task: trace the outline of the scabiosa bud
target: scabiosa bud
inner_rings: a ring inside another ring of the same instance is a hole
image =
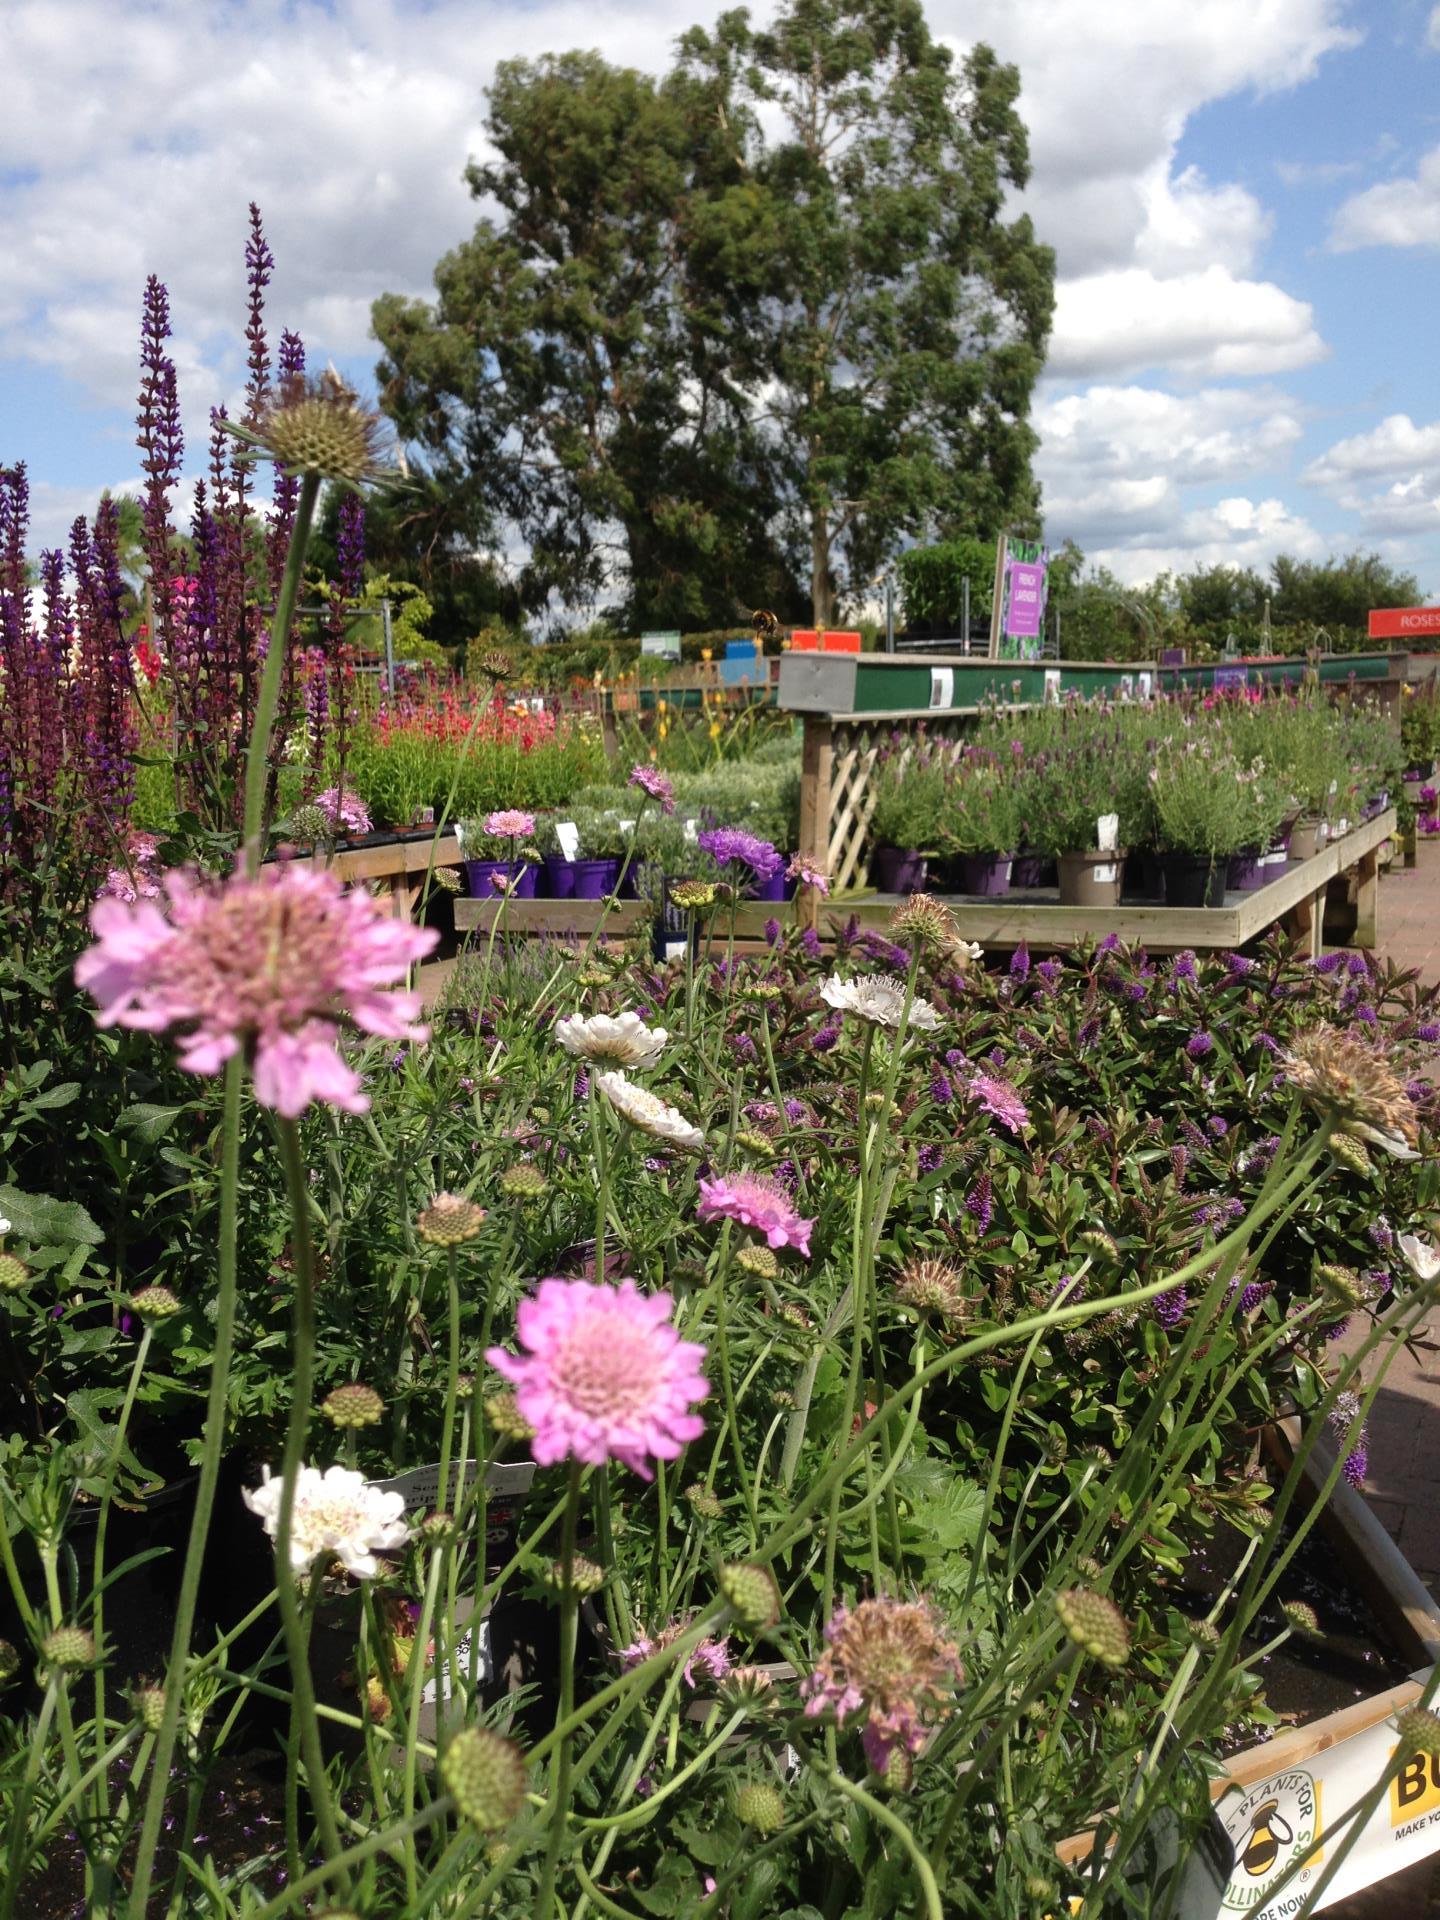
[[[569,1583],[572,1590],[584,1597],[595,1594],[606,1584],[607,1576],[603,1568],[591,1559],[577,1554],[572,1557]],[[549,1562],[542,1570],[542,1577],[546,1584],[558,1591],[564,1591],[565,1585],[563,1561]]]
[[[1440,1717],[1431,1710],[1415,1705],[1401,1709],[1395,1716],[1395,1726],[1402,1747],[1406,1753],[1422,1753],[1432,1757],[1440,1756]]]
[[[523,1806],[528,1785],[524,1757],[517,1744],[487,1728],[468,1727],[453,1735],[440,1761],[441,1776],[461,1813],[482,1831],[496,1831],[509,1823]]]
[[[550,1186],[541,1170],[530,1162],[521,1162],[509,1168],[500,1176],[498,1184],[502,1193],[524,1205],[533,1204],[544,1198]]]
[[[732,1708],[743,1706],[753,1708],[760,1705],[768,1705],[774,1684],[771,1674],[755,1664],[733,1667],[720,1685],[720,1698],[726,1706]]]
[[[165,1711],[166,1701],[165,1689],[159,1686],[146,1686],[138,1689],[132,1697],[132,1702],[136,1715],[145,1731],[154,1735],[160,1731]]]
[[[329,841],[334,835],[335,825],[330,816],[320,806],[310,803],[295,807],[290,816],[290,837],[294,842],[311,845]]]
[[[1281,1612],[1290,1629],[1306,1638],[1319,1641],[1325,1637],[1314,1608],[1302,1601],[1282,1602]]]
[[[694,1511],[704,1519],[719,1519],[723,1513],[723,1504],[719,1497],[702,1483],[696,1482],[686,1489],[685,1497]]]
[[[1184,1624],[1186,1631],[1198,1645],[1212,1647],[1219,1644],[1220,1634],[1212,1622],[1206,1619],[1186,1617]]]
[[[1352,1135],[1341,1130],[1331,1135],[1327,1144],[1333,1159],[1344,1168],[1364,1178],[1371,1178],[1374,1174],[1374,1164],[1364,1144]]]
[[[380,1394],[368,1385],[356,1382],[343,1384],[331,1391],[321,1403],[320,1411],[336,1428],[357,1430],[378,1424],[384,1416],[385,1406]]]
[[[534,1437],[534,1430],[519,1412],[515,1392],[503,1389],[487,1397],[483,1403],[486,1419],[491,1429],[505,1438],[517,1441],[528,1441]]]
[[[437,1193],[430,1204],[416,1217],[416,1232],[429,1244],[444,1247],[457,1246],[474,1240],[479,1234],[486,1217],[486,1210],[463,1196],[447,1192]]]
[[[1318,1263],[1315,1270],[1316,1278],[1324,1291],[1349,1306],[1360,1306],[1368,1296],[1358,1273],[1354,1269],[1332,1262]]]
[[[1131,1642],[1130,1628],[1117,1606],[1109,1598],[1090,1589],[1077,1587],[1062,1591],[1054,1597],[1056,1610],[1072,1642],[1107,1667],[1118,1669],[1128,1661]]]
[[[11,1685],[20,1671],[21,1662],[19,1652],[10,1641],[0,1640],[0,1688]]]
[[[40,1652],[47,1665],[60,1670],[77,1670],[96,1665],[99,1655],[94,1635],[79,1625],[70,1624],[54,1628],[40,1643]]]
[[[683,880],[670,885],[669,896],[671,903],[684,913],[699,914],[713,907],[716,902],[716,887],[714,883],[691,880]]]
[[[750,1782],[739,1788],[735,1796],[734,1811],[741,1823],[763,1834],[775,1833],[785,1822],[785,1810],[783,1798],[773,1785],[763,1782]]]
[[[18,1293],[30,1284],[32,1277],[30,1269],[17,1256],[0,1250],[0,1293]]]
[[[456,869],[448,867],[437,867],[433,872],[432,877],[434,884],[447,893],[458,894],[460,887],[460,875]]]
[[[757,1563],[727,1563],[720,1568],[719,1584],[722,1595],[740,1622],[751,1631],[760,1631],[774,1626],[780,1618],[781,1608],[780,1590],[774,1575],[768,1567]]]
[[[774,1279],[780,1271],[779,1260],[767,1244],[746,1242],[735,1254],[735,1263],[744,1270],[764,1279]]]
[[[1113,1262],[1118,1259],[1118,1247],[1113,1237],[1102,1227],[1089,1227],[1079,1231],[1076,1236],[1077,1244],[1093,1254],[1099,1259],[1106,1262]]]

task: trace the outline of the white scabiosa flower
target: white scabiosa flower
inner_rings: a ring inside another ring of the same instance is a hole
[[[1398,1236],[1398,1245],[1410,1269],[1420,1281],[1427,1284],[1440,1276],[1440,1251],[1432,1242],[1412,1233],[1405,1233]]]
[[[658,1062],[669,1037],[667,1029],[647,1027],[636,1013],[627,1011],[616,1016],[601,1014],[585,1017],[573,1015],[558,1021],[555,1030],[556,1038],[569,1054],[588,1061],[613,1067],[633,1069],[654,1067]]]
[[[687,1150],[697,1151],[704,1146],[704,1134],[676,1109],[646,1090],[632,1085],[619,1070],[596,1075],[595,1085],[614,1109],[631,1125],[651,1136]]]
[[[906,994],[900,984],[880,976],[864,976],[850,981],[832,975],[821,988],[821,998],[831,1007],[843,1013],[852,1014],[875,1025],[894,1030],[901,1026]],[[939,1012],[927,998],[917,994],[910,1004],[908,1023],[921,1031],[934,1032],[941,1024]]]
[[[325,1471],[303,1466],[296,1486],[290,1544],[290,1562],[293,1572],[304,1572],[320,1554],[333,1553],[353,1576],[372,1579],[379,1570],[375,1552],[398,1547],[409,1538],[402,1494],[371,1486],[360,1472],[334,1465]],[[261,1487],[242,1493],[246,1504],[261,1520],[270,1539],[277,1538],[283,1483],[266,1469]]]

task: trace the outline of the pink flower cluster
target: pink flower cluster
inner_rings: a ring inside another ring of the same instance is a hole
[[[128,865],[110,869],[97,897],[131,904],[142,899],[157,899],[161,897],[160,877],[157,862],[159,842],[156,836],[141,832],[131,833],[128,846]]]
[[[164,876],[165,909],[154,900],[99,899],[90,912],[96,943],[76,961],[75,981],[96,998],[99,1024],[175,1033],[184,1070],[211,1076],[238,1052],[252,1065],[256,1099],[292,1119],[314,1100],[357,1114],[370,1106],[357,1075],[336,1050],[341,1021],[386,1039],[424,1040],[418,993],[384,991],[435,945],[437,933],[398,921],[364,890],[347,890],[328,871],[276,862],[253,879],[239,873],[218,885],[177,870]]]
[[[494,836],[513,839],[529,838],[535,831],[535,817],[531,814],[517,808],[492,812],[485,821],[485,831]]]
[[[716,1682],[723,1680],[730,1674],[733,1665],[727,1642],[723,1639],[707,1638],[691,1650],[685,1661],[682,1672],[685,1683],[693,1688],[697,1683],[696,1676]],[[628,1669],[638,1665],[653,1654],[674,1643],[684,1633],[687,1622],[675,1621],[659,1630],[654,1636],[642,1635],[621,1651],[622,1665]]]
[[[861,1710],[867,1715],[862,1742],[871,1767],[883,1773],[890,1754],[897,1748],[915,1754],[924,1743],[927,1727],[947,1714],[954,1688],[964,1680],[964,1667],[934,1608],[923,1599],[912,1602],[876,1596],[849,1608],[838,1607],[824,1628],[826,1647],[813,1671],[800,1683],[807,1716],[815,1717],[831,1709],[840,1721]]]
[[[487,1362],[515,1386],[518,1411],[534,1430],[530,1451],[537,1462],[545,1466],[569,1457],[596,1466],[616,1458],[646,1480],[652,1478],[647,1459],[673,1460],[704,1431],[704,1421],[689,1409],[708,1396],[709,1387],[700,1369],[707,1350],[700,1344],[682,1341],[669,1319],[673,1304],[669,1293],[642,1295],[631,1278],[615,1286],[547,1277],[517,1311],[517,1339],[525,1352],[518,1356],[496,1347],[487,1351]]]
[[[638,789],[659,803],[664,814],[673,814],[675,810],[675,801],[673,784],[669,778],[657,769],[641,763],[634,766],[628,778],[627,784]]]
[[[994,1076],[982,1072],[974,1075],[968,1083],[968,1091],[990,1115],[998,1120],[1013,1133],[1019,1134],[1028,1123],[1028,1110],[1014,1088],[1007,1082]]]
[[[314,804],[326,814],[334,830],[356,835],[368,834],[373,830],[371,817],[364,803],[356,794],[342,788],[330,788],[316,795]]]
[[[810,1233],[817,1222],[801,1217],[785,1191],[773,1177],[747,1172],[700,1178],[698,1216],[703,1223],[729,1219],[760,1234],[772,1250],[792,1247],[807,1259],[810,1255]]]

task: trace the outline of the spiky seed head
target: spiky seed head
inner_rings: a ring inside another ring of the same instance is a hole
[[[1349,1132],[1337,1131],[1330,1136],[1328,1146],[1333,1159],[1348,1170],[1365,1179],[1374,1176],[1374,1163],[1363,1143]]]
[[[503,1390],[486,1397],[483,1404],[486,1420],[493,1431],[506,1438],[517,1441],[526,1441],[534,1438],[534,1429],[519,1411],[514,1391]]]
[[[495,680],[502,680],[509,677],[513,669],[510,658],[502,649],[492,648],[484,652],[479,662],[480,670],[488,677]]]
[[[1055,1896],[1055,1883],[1045,1875],[1038,1873],[1032,1873],[1026,1876],[1024,1884],[1027,1897],[1037,1904],[1049,1903]]]
[[[321,1403],[320,1412],[336,1428],[357,1430],[377,1425],[384,1416],[385,1404],[378,1392],[367,1384],[355,1382],[336,1387]]]
[[[473,1398],[476,1386],[476,1377],[473,1373],[465,1372],[456,1376],[456,1393],[457,1399],[463,1402]]]
[[[773,1691],[773,1677],[764,1668],[753,1665],[745,1665],[731,1669],[722,1682],[719,1690],[722,1701],[731,1707],[742,1706],[752,1707],[768,1703]]]
[[[536,1202],[544,1197],[548,1190],[548,1182],[540,1169],[530,1162],[520,1162],[507,1169],[499,1178],[499,1187],[506,1196],[519,1201],[523,1204]]]
[[[1430,1710],[1413,1705],[1400,1710],[1396,1715],[1395,1724],[1402,1748],[1408,1753],[1423,1753],[1430,1756],[1440,1756],[1440,1717]]]
[[[46,1665],[61,1670],[77,1670],[95,1665],[98,1659],[98,1648],[93,1634],[78,1625],[70,1624],[54,1628],[41,1642],[40,1650]]]
[[[1072,1642],[1105,1666],[1115,1669],[1122,1667],[1129,1657],[1131,1638],[1129,1625],[1113,1601],[1091,1589],[1078,1587],[1060,1592],[1055,1599],[1056,1610]]]
[[[780,1590],[774,1574],[768,1567],[757,1563],[726,1563],[720,1570],[719,1582],[721,1593],[741,1623],[754,1632],[768,1628],[779,1622],[781,1610]]]
[[[463,1815],[483,1831],[496,1831],[508,1824],[523,1806],[527,1789],[527,1774],[524,1756],[516,1743],[486,1728],[472,1727],[460,1730],[451,1740],[440,1761],[441,1777]]]
[[[789,1326],[805,1332],[811,1328],[812,1322],[808,1313],[796,1303],[787,1301],[782,1304],[779,1310],[779,1318]]]
[[[1314,1110],[1337,1127],[1386,1147],[1414,1147],[1418,1124],[1404,1084],[1383,1051],[1350,1031],[1323,1023],[1296,1037],[1283,1061],[1290,1082]]]
[[[1318,1641],[1325,1637],[1316,1612],[1309,1604],[1299,1601],[1290,1601],[1282,1604],[1281,1609],[1282,1614],[1291,1629],[1306,1638]]]
[[[149,1285],[136,1291],[130,1298],[130,1306],[144,1321],[157,1323],[175,1316],[181,1311],[181,1303],[170,1289],[162,1285]]]
[[[582,1596],[590,1596],[600,1591],[606,1583],[607,1576],[603,1568],[593,1560],[581,1555],[572,1556],[570,1586],[573,1591]],[[542,1577],[546,1584],[558,1592],[563,1592],[565,1587],[563,1562],[553,1560],[542,1569]]]
[[[1367,1296],[1364,1285],[1355,1269],[1333,1262],[1317,1263],[1316,1277],[1324,1291],[1348,1307],[1355,1307],[1363,1304]]]
[[[13,1644],[5,1640],[0,1640],[0,1688],[7,1686],[13,1682],[20,1670],[21,1662],[19,1653]]]
[[[1197,1645],[1212,1647],[1219,1644],[1220,1638],[1219,1632],[1212,1622],[1203,1618],[1187,1617],[1184,1624],[1186,1630]]]
[[[907,1262],[895,1281],[895,1298],[914,1312],[949,1322],[962,1320],[968,1311],[968,1303],[965,1297],[963,1277],[958,1269],[941,1260],[933,1258],[914,1258]]]
[[[691,880],[682,880],[669,887],[669,898],[672,904],[683,912],[694,913],[702,912],[714,906],[717,898],[717,889],[714,883]]]
[[[332,369],[314,378],[299,377],[283,383],[261,415],[256,437],[264,452],[293,475],[310,474],[354,489],[382,478],[385,471],[381,458],[385,445],[382,421]]]
[[[1056,1428],[1047,1428],[1041,1438],[1041,1448],[1042,1456],[1047,1464],[1054,1466],[1061,1464],[1068,1456],[1068,1440],[1063,1431]]]
[[[30,1269],[16,1255],[0,1250],[0,1293],[18,1293],[29,1285],[32,1277]]]
[[[914,1772],[914,1759],[907,1747],[898,1744],[890,1747],[884,1756],[881,1778],[889,1791],[898,1794],[907,1794],[913,1784]]]
[[[160,1731],[166,1709],[166,1694],[164,1688],[159,1686],[145,1686],[136,1690],[132,1702],[136,1715],[145,1731],[154,1735]]]
[[[1102,1227],[1094,1226],[1080,1230],[1076,1237],[1077,1244],[1104,1262],[1115,1262],[1119,1256],[1119,1249],[1112,1235]]]
[[[705,1519],[719,1519],[724,1511],[723,1504],[719,1497],[701,1483],[696,1482],[687,1488],[685,1497],[695,1512]]]
[[[445,892],[458,895],[460,888],[460,876],[457,869],[450,867],[436,867],[432,877],[435,885]]]
[[[781,998],[784,990],[780,982],[767,979],[753,979],[748,981],[741,987],[739,996],[742,1000],[758,1004],[770,1004]]]
[[[779,1262],[773,1250],[765,1243],[745,1243],[735,1254],[736,1263],[745,1271],[763,1279],[774,1279],[780,1271]]]
[[[1075,1570],[1083,1579],[1093,1582],[1097,1582],[1103,1578],[1103,1570],[1099,1562],[1091,1556],[1079,1556],[1075,1563]]]
[[[777,1789],[768,1782],[752,1781],[740,1787],[736,1794],[734,1805],[736,1817],[744,1824],[763,1834],[775,1833],[784,1825],[786,1816],[783,1798]]]
[[[300,843],[309,844],[328,842],[335,834],[335,827],[330,817],[324,809],[312,803],[297,806],[290,815],[290,833],[293,840]]]
[[[440,1546],[453,1541],[458,1534],[454,1516],[447,1511],[437,1510],[425,1515],[419,1526],[419,1535],[424,1543],[431,1546]]]
[[[770,1395],[771,1404],[779,1410],[793,1410],[797,1404],[793,1391],[785,1388],[776,1388]]]
[[[764,1159],[773,1159],[777,1150],[776,1143],[768,1136],[756,1129],[746,1128],[736,1131],[735,1140],[737,1145],[744,1148],[753,1156]]]
[[[457,1246],[472,1241],[479,1235],[486,1217],[486,1210],[463,1196],[447,1192],[435,1194],[431,1204],[416,1217],[416,1229],[422,1239],[432,1245],[443,1247]]]
[[[613,976],[609,969],[596,964],[591,964],[580,969],[576,976],[577,983],[582,987],[595,988],[607,986],[612,983]]]

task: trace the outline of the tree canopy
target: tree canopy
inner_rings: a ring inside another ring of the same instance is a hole
[[[428,487],[466,500],[476,535],[522,555],[518,593],[526,608],[605,601],[633,625],[719,625],[758,604],[827,622],[904,543],[948,531],[991,535],[1004,524],[1033,525],[1038,507],[1027,413],[1052,315],[1053,259],[1024,218],[1006,219],[1006,197],[1029,173],[1017,72],[978,46],[960,64],[930,35],[919,0],[791,0],[763,31],[740,9],[682,36],[674,66],[658,80],[580,52],[502,64],[490,93],[488,129],[497,157],[467,175],[488,214],[437,269],[433,303],[386,295],[374,307],[383,401]]]

